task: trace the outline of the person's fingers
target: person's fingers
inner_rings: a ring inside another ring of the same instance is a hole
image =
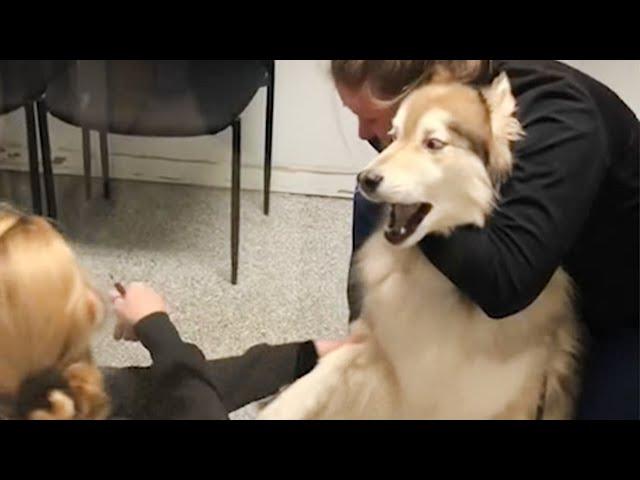
[[[338,340],[317,340],[314,342],[318,355],[321,357],[345,345],[350,344],[356,344],[365,341],[366,337],[363,333],[358,333],[356,334],[352,334],[345,338]]]
[[[320,340],[315,342],[316,351],[320,357],[326,355],[332,351],[346,344],[347,342],[343,340]]]
[[[347,338],[346,342],[351,343],[360,343],[364,341],[365,339],[365,335],[361,334],[353,334]]]
[[[120,313],[123,309],[125,304],[125,300],[120,295],[113,300],[113,307],[116,312],[116,313]]]
[[[121,295],[117,290],[113,289],[112,289],[108,292],[110,300],[113,302],[118,298],[122,296]]]

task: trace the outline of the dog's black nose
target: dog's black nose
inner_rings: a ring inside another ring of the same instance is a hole
[[[376,174],[372,172],[361,172],[358,176],[358,181],[361,187],[368,193],[373,193],[377,188],[383,180],[383,176]]]

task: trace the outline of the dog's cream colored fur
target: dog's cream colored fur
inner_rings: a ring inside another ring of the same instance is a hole
[[[576,390],[579,337],[571,300],[571,279],[559,268],[538,298],[524,310],[503,320],[492,319],[466,298],[415,246],[427,233],[447,235],[456,227],[470,224],[482,227],[494,207],[499,183],[509,175],[513,162],[511,144],[523,134],[515,115],[516,104],[506,75],[501,75],[483,92],[444,79],[415,91],[404,100],[395,118],[393,128],[394,142],[364,171],[384,177],[371,200],[387,204],[431,203],[433,207],[414,233],[400,245],[389,244],[381,227],[357,253],[355,266],[364,294],[360,319],[352,326],[366,338],[362,343],[347,345],[322,358],[315,369],[289,387],[259,414],[262,419],[533,419],[544,391],[544,419],[571,418]],[[424,142],[431,137],[443,142],[444,148],[427,149]],[[486,158],[481,158],[471,145],[475,142],[486,146]]]

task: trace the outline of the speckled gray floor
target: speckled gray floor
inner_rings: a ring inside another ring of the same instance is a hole
[[[347,324],[346,287],[350,249],[351,201],[273,193],[270,217],[262,215],[262,192],[242,192],[239,285],[230,285],[230,194],[228,190],[113,180],[111,201],[102,200],[100,183],[95,182],[92,201],[85,201],[82,180],[76,176],[56,178],[61,223],[81,261],[105,296],[112,283],[110,275],[123,282],[138,280],[149,282],[165,295],[173,319],[183,338],[200,346],[208,358],[238,354],[257,342],[275,343],[313,338],[334,338],[346,334]],[[117,366],[149,364],[148,354],[140,345],[113,341],[111,337],[114,320],[111,313],[95,340],[95,353],[100,364]],[[0,197],[27,208],[31,205],[26,175],[0,172]],[[251,409],[244,409],[231,416],[236,419],[251,418]]]

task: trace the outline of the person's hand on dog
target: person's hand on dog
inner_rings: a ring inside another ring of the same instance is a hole
[[[162,312],[166,312],[166,306],[162,297],[149,286],[143,283],[134,282],[124,288],[124,294],[116,290],[112,290],[110,294],[114,309],[118,320],[114,332],[114,338],[118,340],[122,339],[130,341],[137,341],[137,336],[135,335],[134,326],[142,319],[153,313]]]
[[[363,338],[357,335],[353,335],[345,339],[339,340],[318,340],[314,341],[314,345],[317,353],[320,358],[325,356],[343,346],[350,344],[354,344],[363,341]]]

